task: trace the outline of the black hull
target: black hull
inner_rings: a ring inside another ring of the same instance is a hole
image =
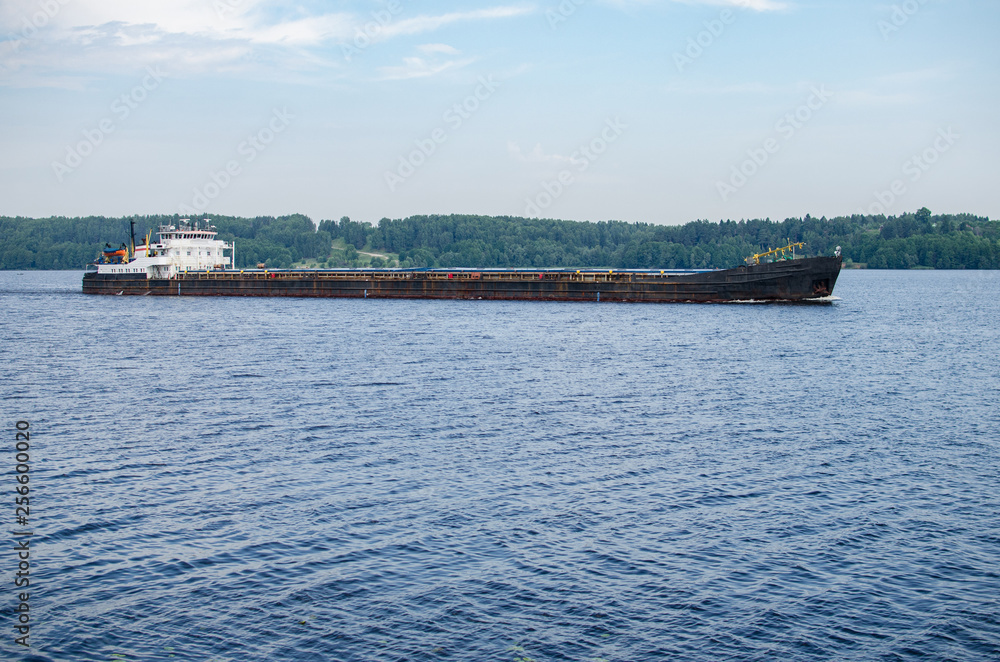
[[[612,272],[557,270],[491,270],[479,272],[468,270],[340,270],[216,271],[183,274],[173,279],[147,279],[141,274],[84,274],[83,292],[89,294],[221,296],[277,296],[300,297],[449,299],[664,302],[799,301],[827,297],[832,294],[841,266],[840,257],[815,257],[691,274],[663,274],[658,271],[634,271]]]

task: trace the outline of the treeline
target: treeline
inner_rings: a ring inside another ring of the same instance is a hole
[[[805,242],[807,255],[832,254],[838,245],[847,260],[874,268],[1000,269],[1000,223],[967,214],[934,216],[928,209],[895,217],[857,215],[830,219],[807,216],[780,221],[763,220],[710,222],[704,219],[677,226],[611,221],[594,223],[540,219],[454,215],[382,219],[376,226],[347,219],[320,222],[319,229],[356,247],[398,254],[400,266],[565,267],[661,268],[723,268],[739,265],[749,255],[792,242]]]
[[[645,268],[721,268],[739,265],[746,256],[792,242],[806,242],[806,255],[831,254],[839,245],[846,260],[873,268],[1000,269],[1000,223],[972,215],[934,215],[926,209],[895,216],[814,217],[716,222],[701,220],[678,226],[613,221],[591,222],[466,215],[415,216],[403,219],[384,218],[375,225],[346,218],[320,221],[318,228],[304,215],[247,218],[207,215],[207,219],[218,228],[220,240],[235,241],[237,268],[263,263],[272,268],[288,267],[307,260],[326,266],[355,266],[362,263],[357,251],[391,254],[391,259],[376,258],[372,263],[413,267],[570,267]],[[96,258],[105,241],[116,245],[127,240],[129,219],[136,221],[136,239],[164,224],[175,224],[181,219],[176,216],[143,216],[113,219],[102,217],[33,219],[0,217],[0,269],[78,269]]]
[[[154,215],[119,218],[93,217],[72,218],[56,217],[41,219],[0,217],[0,269],[79,269],[98,258],[106,242],[116,246],[129,241],[129,221],[136,221],[136,243],[141,244],[147,233],[152,233],[151,241],[157,241],[156,231],[160,225],[177,225],[181,218],[177,215]],[[274,267],[287,267],[305,258],[329,255],[332,239],[329,234],[317,231],[315,225],[307,216],[297,214],[288,216],[245,218],[214,215],[202,216],[218,229],[218,238],[230,242],[236,241],[236,267],[255,266],[262,262]]]

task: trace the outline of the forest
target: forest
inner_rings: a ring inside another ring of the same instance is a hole
[[[205,218],[218,229],[218,238],[236,242],[236,266],[241,269],[262,263],[273,269],[296,266],[455,267],[585,267],[681,269],[734,267],[742,263],[747,256],[793,242],[806,242],[806,255],[829,255],[840,245],[847,265],[879,269],[935,268],[940,269],[1000,269],[1000,222],[968,214],[935,214],[925,208],[898,216],[802,217],[782,220],[696,221],[674,226],[616,221],[587,222],[502,216],[460,215],[426,215],[368,223],[347,218],[314,222],[305,215],[246,218],[206,214]],[[181,218],[175,215],[110,218],[101,216],[33,218],[0,216],[0,269],[80,269],[97,258],[105,241],[115,245],[128,241],[129,221],[135,221],[137,242],[163,224],[176,224]]]

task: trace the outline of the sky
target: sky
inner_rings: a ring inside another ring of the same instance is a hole
[[[1000,3],[992,0],[582,0],[466,2],[396,0],[286,1],[249,0],[2,0],[0,12],[0,215],[30,217],[145,214],[308,215],[316,222],[348,216],[359,221],[454,213],[677,224],[697,220],[838,216],[862,213],[898,214],[919,209],[1000,217],[1000,102]]]

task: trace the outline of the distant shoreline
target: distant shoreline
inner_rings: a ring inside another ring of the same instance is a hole
[[[304,215],[247,218],[207,214],[203,218],[217,229],[219,239],[235,244],[236,268],[252,268],[262,263],[268,268],[314,267],[318,268],[395,267],[685,269],[716,269],[737,267],[749,256],[798,241],[806,244],[801,256],[825,256],[841,249],[846,268],[889,269],[987,270],[1000,269],[1000,222],[968,214],[933,214],[926,208],[897,216],[803,217],[782,220],[694,221],[681,225],[603,221],[599,222],[460,214],[415,216],[399,219],[384,218],[373,224],[345,218],[316,222]],[[161,225],[176,225],[181,219],[177,214],[114,218],[102,217],[0,218],[0,270],[74,270],[97,259],[102,246],[130,243],[129,224],[135,222],[137,244],[156,232]]]

